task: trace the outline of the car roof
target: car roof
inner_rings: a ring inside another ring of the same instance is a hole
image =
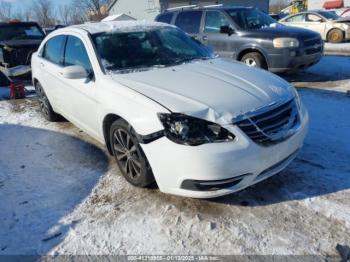
[[[182,12],[189,11],[194,11],[213,10],[225,10],[223,11],[230,10],[247,10],[254,9],[254,7],[246,7],[242,6],[226,5],[221,6],[219,5],[217,6],[215,5],[211,6],[203,7],[180,7],[166,10],[164,13],[161,14],[168,13]]]
[[[74,29],[78,29],[86,31],[91,34],[94,34],[108,32],[127,32],[146,31],[153,30],[158,28],[169,27],[174,27],[168,24],[158,22],[138,21],[110,21],[106,22],[98,22],[88,23],[66,27],[62,29],[59,29],[56,31]]]

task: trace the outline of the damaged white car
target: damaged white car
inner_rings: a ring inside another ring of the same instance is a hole
[[[295,89],[288,83],[275,75],[259,69],[250,68],[243,64],[215,57],[207,48],[198,44],[176,27],[160,23],[130,22],[95,23],[73,26],[58,30],[48,36],[32,59],[33,82],[36,88],[44,116],[49,120],[56,120],[60,114],[105,145],[116,160],[127,181],[136,186],[145,187],[156,182],[162,192],[190,197],[203,198],[217,197],[241,190],[261,181],[281,171],[295,158],[303,143],[308,127],[308,114]]]

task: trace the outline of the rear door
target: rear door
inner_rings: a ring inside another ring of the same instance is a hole
[[[233,41],[234,36],[226,34],[220,33],[220,28],[223,26],[228,26],[232,27],[232,24],[228,16],[224,12],[217,10],[210,10],[205,12],[204,25],[203,29],[203,33],[200,40],[201,40],[203,44],[207,45],[213,48],[220,56],[232,58],[233,50]]]
[[[63,98],[59,95],[59,91],[62,85],[61,77],[59,73],[63,67],[63,53],[66,36],[60,35],[52,38],[48,40],[39,54],[38,59],[38,68],[34,69],[39,71],[39,73],[35,74],[39,76],[39,80],[45,91],[52,105],[55,109],[62,110],[62,102]]]
[[[203,12],[199,10],[193,10],[189,11],[183,11],[178,13],[174,24],[191,36],[200,41],[201,41],[200,36],[201,28],[202,16]]]

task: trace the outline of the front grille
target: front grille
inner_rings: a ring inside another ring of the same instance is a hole
[[[308,55],[313,54],[319,53],[322,52],[322,47],[317,47],[319,48],[312,48],[306,49],[305,53]]]
[[[304,40],[304,46],[307,47],[313,46],[316,45],[322,44],[322,42],[321,38],[314,38],[310,39]]]
[[[298,111],[296,104],[294,99],[286,103],[282,104],[262,113],[257,113],[251,117],[247,117],[243,120],[242,120],[235,124],[251,139],[258,144],[265,146],[269,146],[282,141],[286,139],[291,135],[293,130],[300,122]]]
[[[308,55],[319,53],[323,51],[323,46],[322,39],[320,38],[314,38],[310,39],[304,40],[305,53]]]

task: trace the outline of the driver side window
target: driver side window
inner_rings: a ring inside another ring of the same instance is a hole
[[[306,18],[306,22],[322,22],[323,20],[321,17],[314,14],[307,14]]]
[[[229,22],[223,13],[218,11],[208,11],[206,12],[205,21],[205,25],[204,32],[207,33],[219,33],[222,26],[227,26],[231,24]]]
[[[74,36],[68,36],[65,52],[64,59],[64,66],[80,65],[81,66],[85,68],[88,72],[92,72],[92,68],[87,52],[83,43],[80,39]]]

